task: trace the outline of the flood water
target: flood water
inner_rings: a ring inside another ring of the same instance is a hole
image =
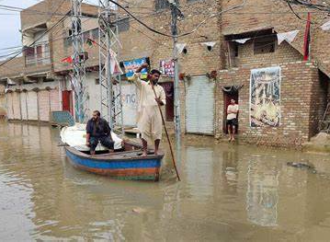
[[[63,148],[59,145],[59,131],[54,128],[27,125],[0,123],[0,241],[59,240],[157,241],[330,241],[330,156],[323,154],[309,154],[292,151],[274,150],[231,144],[221,144],[209,138],[190,138],[184,140],[181,154],[183,159],[179,165],[182,182],[176,182],[173,173],[169,172],[170,160],[165,159],[162,179],[159,183],[120,181],[83,172],[72,168],[66,159]],[[287,166],[286,162],[307,162],[313,162],[317,172]]]

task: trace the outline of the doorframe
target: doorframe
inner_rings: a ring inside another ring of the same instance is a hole
[[[230,101],[230,99],[234,98],[236,100],[236,104],[240,105],[239,104],[239,91],[227,92],[223,90],[223,122],[222,133],[224,134],[228,134],[228,131],[226,123],[227,119],[227,109],[229,105]],[[238,127],[236,129],[236,133],[240,132],[239,131],[239,124]],[[238,114],[239,116],[239,113]],[[238,119],[238,116],[237,117]]]

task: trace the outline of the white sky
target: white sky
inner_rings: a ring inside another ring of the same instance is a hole
[[[12,47],[21,46],[21,35],[19,31],[21,27],[20,24],[20,17],[19,12],[8,11],[0,9],[0,57],[6,54],[11,53],[16,50],[3,50]],[[41,0],[0,0],[0,4],[4,5],[17,7],[22,8],[26,8],[38,3]],[[99,2],[96,0],[89,0],[83,2],[96,4]]]

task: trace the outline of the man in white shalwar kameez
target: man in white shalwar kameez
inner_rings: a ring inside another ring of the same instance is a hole
[[[152,70],[148,75],[148,82],[144,81],[140,79],[140,73],[142,69],[148,68],[148,64],[145,63],[138,68],[135,73],[133,80],[136,86],[139,91],[139,103],[137,117],[137,126],[140,131],[143,145],[143,156],[147,156],[147,144],[149,140],[154,141],[155,147],[155,155],[157,155],[161,138],[162,138],[162,120],[160,112],[158,105],[162,106],[166,104],[166,98],[164,89],[158,83],[161,73],[157,70]]]

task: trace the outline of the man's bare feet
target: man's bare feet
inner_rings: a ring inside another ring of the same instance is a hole
[[[145,151],[144,151],[141,156],[146,157],[147,156],[147,152]]]
[[[232,139],[231,140],[231,136],[228,140],[230,143]]]

